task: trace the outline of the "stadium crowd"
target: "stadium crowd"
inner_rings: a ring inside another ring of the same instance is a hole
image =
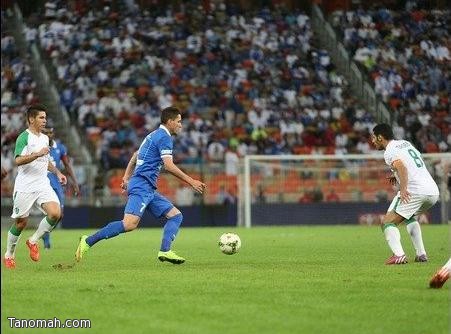
[[[204,161],[225,163],[225,175],[238,175],[238,157],[248,154],[323,154],[370,153],[369,134],[375,123],[373,117],[354,98],[344,77],[337,72],[327,52],[319,48],[310,25],[310,19],[304,12],[279,6],[243,12],[233,4],[217,1],[206,6],[202,1],[181,2],[178,6],[165,5],[142,10],[125,1],[114,1],[112,6],[89,5],[84,1],[68,2],[57,0],[47,2],[44,9],[29,16],[24,34],[28,43],[36,43],[53,65],[61,103],[91,143],[102,170],[110,170],[107,186],[120,192],[120,178],[115,170],[124,168],[142,138],[159,124],[159,111],[169,105],[177,105],[184,113],[184,131],[175,142],[175,160],[180,163],[195,163]],[[426,11],[413,7],[401,13],[376,6],[374,9],[338,12],[333,15],[336,28],[341,29],[347,48],[374,80],[376,90],[397,114],[397,121],[394,127],[396,137],[410,139],[424,152],[449,151],[451,146],[449,98],[449,34],[445,27],[449,11]],[[24,127],[23,115],[26,106],[37,100],[28,64],[19,58],[13,37],[5,33],[2,26],[2,164],[11,161],[15,137]],[[104,182],[99,182],[99,189],[103,189]]]
[[[396,116],[396,120],[400,129],[405,129],[405,138],[411,140],[421,151],[429,153],[451,151],[451,118],[449,97],[451,92],[450,70],[451,58],[450,52],[451,42],[449,27],[451,10],[425,9],[427,2],[407,1],[404,10],[394,10],[374,5],[367,9],[362,8],[345,12],[339,11],[332,14],[334,26],[341,31],[344,43],[353,58],[370,77],[374,81],[375,91],[389,106]]]
[[[310,19],[302,12],[279,7],[272,10],[265,8],[244,14],[236,6],[217,3],[215,8],[206,9],[197,1],[182,4],[177,8],[168,6],[150,11],[134,11],[129,8],[66,8],[63,1],[53,1],[51,7],[36,20],[36,37],[40,46],[52,60],[59,82],[62,103],[96,147],[96,154],[105,169],[124,167],[140,139],[157,125],[159,110],[172,103],[185,112],[185,131],[176,144],[178,162],[194,162],[204,159],[211,161],[224,161],[227,151],[230,156],[254,153],[264,154],[299,153],[367,153],[370,149],[368,142],[369,130],[374,125],[372,116],[351,97],[346,80],[336,72],[327,52],[317,48],[310,25]]]

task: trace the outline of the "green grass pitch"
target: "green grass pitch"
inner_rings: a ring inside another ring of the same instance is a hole
[[[430,258],[429,263],[413,263],[414,251],[404,226],[401,227],[403,245],[411,262],[405,265],[387,266],[383,263],[390,253],[380,229],[376,227],[350,226],[304,227],[258,227],[250,229],[210,228],[182,228],[173,248],[188,261],[180,266],[159,262],[156,257],[160,241],[161,229],[141,229],[98,244],[88,252],[83,262],[68,270],[54,270],[52,264],[72,262],[79,235],[93,231],[78,231],[56,230],[53,234],[53,250],[47,251],[41,250],[41,261],[35,264],[29,259],[25,241],[32,231],[26,231],[19,242],[17,253],[17,269],[13,271],[2,270],[1,305],[2,333],[181,333],[185,334],[218,333],[322,333],[441,334],[449,333],[450,299],[450,281],[440,290],[428,289],[428,280],[438,267],[444,263],[449,255],[449,226],[423,226],[423,235]],[[10,329],[7,318],[12,316],[19,319],[91,319],[91,329]],[[229,231],[238,233],[243,241],[240,253],[230,256],[220,253],[217,243],[220,234]],[[2,231],[2,252],[5,247],[6,231]]]

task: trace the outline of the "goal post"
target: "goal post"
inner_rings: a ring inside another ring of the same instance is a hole
[[[383,159],[383,154],[351,154],[349,155],[249,155],[244,157],[242,171],[239,182],[238,225],[246,227],[265,225],[327,224],[366,224],[375,223],[386,211],[397,190],[386,178],[392,174]],[[425,222],[442,223],[449,223],[450,191],[448,187],[448,176],[451,169],[451,153],[438,153],[434,154],[425,154],[421,156],[440,189],[440,200],[424,218]]]

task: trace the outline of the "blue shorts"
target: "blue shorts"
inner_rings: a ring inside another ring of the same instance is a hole
[[[151,188],[146,184],[140,184],[137,182],[133,182],[130,179],[129,185],[128,198],[127,203],[123,212],[127,214],[132,214],[141,217],[144,213],[145,209],[149,211],[157,218],[162,217],[174,207],[172,203],[165,197],[157,192],[155,189]]]

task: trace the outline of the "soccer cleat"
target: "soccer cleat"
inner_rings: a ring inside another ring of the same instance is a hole
[[[437,271],[431,279],[429,284],[430,288],[440,288],[443,286],[450,276],[450,272],[445,268],[441,268],[441,269]]]
[[[84,235],[80,237],[80,241],[77,248],[75,255],[76,260],[77,262],[81,261],[81,260],[86,252],[89,250],[90,246],[86,243],[87,235]]]
[[[393,255],[391,257],[386,260],[385,264],[388,265],[400,264],[404,264],[408,263],[407,259],[408,258],[404,255],[399,256]]]
[[[6,268],[11,269],[15,269],[16,267],[15,259],[13,258],[9,258],[5,257],[4,260],[4,264]]]
[[[185,259],[179,256],[174,252],[170,250],[166,252],[160,251],[158,253],[158,259],[162,262],[166,261],[175,264],[181,264],[185,262]]]
[[[37,243],[33,244],[28,240],[27,239],[26,244],[29,249],[29,254],[31,259],[36,262],[39,261],[40,254],[39,251],[39,247]]]
[[[420,255],[418,257],[418,254],[415,258],[415,262],[428,262],[428,258],[426,254],[424,254]]]

